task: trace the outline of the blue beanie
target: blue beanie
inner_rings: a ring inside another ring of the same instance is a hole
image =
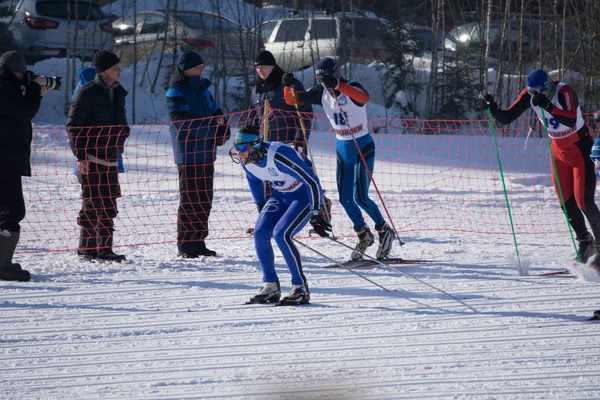
[[[177,65],[180,70],[183,71],[190,69],[200,64],[204,64],[203,60],[199,54],[195,52],[190,50],[186,50],[179,56]]]
[[[319,60],[315,66],[315,75],[319,76],[320,75],[332,75],[339,78],[339,70],[337,62],[333,59],[329,57],[326,57]]]

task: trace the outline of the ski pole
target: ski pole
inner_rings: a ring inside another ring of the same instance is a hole
[[[350,268],[346,267],[332,258],[309,246],[298,240],[294,238],[293,240],[303,246],[307,248],[317,254],[332,262],[336,265],[343,269],[348,271],[356,275],[362,279],[369,282],[374,285],[382,289],[387,292],[392,292],[397,290],[391,290],[377,283],[370,279],[355,271]]]
[[[398,268],[389,265],[376,258],[370,256],[357,250],[350,246],[334,238],[328,237],[327,238],[349,249],[354,250],[383,267],[392,270],[415,280],[455,300],[477,314],[478,311],[461,300],[455,296],[447,292],[412,275],[405,272]]]
[[[551,140],[548,130],[544,109],[540,108],[541,109],[543,124],[544,132],[547,138],[553,171],[553,176],[559,196],[561,202],[563,213],[565,217],[569,231],[572,242],[575,249],[576,256],[578,261],[581,262],[581,257],[577,248],[569,220],[570,220],[566,206],[556,166],[555,158],[552,151]]]
[[[504,192],[504,195],[508,213],[514,243],[518,262],[518,271],[520,276],[526,275],[521,263],[519,251],[514,227],[511,209],[506,186],[501,160],[499,148],[497,141],[493,120],[490,108],[488,106],[487,110],[490,126],[491,131],[494,143],[495,150]]]
[[[395,236],[398,241],[400,246],[404,245],[404,242],[400,238],[393,221],[381,194],[375,181],[362,151],[350,126],[347,118],[343,118],[354,143],[363,164],[370,180],[372,182],[378,196],[382,204],[395,235]],[[330,93],[337,103],[342,116],[347,116],[343,109],[339,103],[337,94],[335,93],[335,89],[328,89]]]

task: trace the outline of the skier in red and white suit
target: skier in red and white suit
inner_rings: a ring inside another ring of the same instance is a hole
[[[594,141],[584,120],[577,96],[569,85],[558,80],[553,81],[545,71],[537,68],[528,75],[526,88],[521,91],[518,97],[508,109],[504,110],[499,109],[492,96],[487,93],[483,98],[485,106],[489,108],[495,119],[502,124],[508,124],[515,120],[530,107],[534,110],[541,122],[546,125],[551,139],[551,147],[556,166],[556,170],[570,223],[575,232],[578,243],[579,260],[584,263],[596,253],[591,265],[600,266],[600,211],[594,201],[596,178],[593,162],[590,157]],[[589,220],[593,235],[588,232],[583,215]],[[554,175],[553,183],[560,203],[561,198]]]

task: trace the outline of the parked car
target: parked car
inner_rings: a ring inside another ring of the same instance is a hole
[[[334,57],[342,64],[348,61],[367,64],[373,61],[384,61],[389,57],[389,53],[383,41],[386,25],[376,17],[369,17],[362,13],[340,13],[330,14],[326,12],[295,12],[287,18],[269,20],[256,27],[254,31],[260,33],[266,49],[273,53],[278,65],[288,72],[303,69],[313,65],[322,57]]]
[[[138,61],[145,60],[154,52],[171,52],[178,48],[183,50],[190,49],[196,51],[202,56],[204,63],[229,74],[237,74],[249,72],[253,69],[253,61],[256,54],[262,47],[259,37],[233,21],[217,14],[205,12],[185,11],[143,11],[136,14],[129,14],[113,22],[113,30],[115,37],[115,51],[125,65]]]
[[[86,60],[90,59],[96,51],[102,49],[111,50],[114,44],[111,21],[104,13],[99,5],[93,1],[75,0],[14,0],[12,1],[3,1],[0,7],[0,23],[5,24],[12,37],[15,49],[22,53],[29,63],[52,57],[65,57],[68,53]]]
[[[449,33],[460,43],[463,44],[478,46],[485,42],[481,37],[484,24],[473,22],[454,27]],[[493,22],[490,26],[490,41],[491,39],[490,55],[497,58],[499,54],[500,34],[501,25],[497,22]],[[518,25],[514,22],[510,22],[508,26],[508,31],[505,35],[505,42],[511,46],[515,52],[520,38]],[[527,33],[529,33],[528,26],[524,26],[524,33],[522,37],[522,51],[524,55],[531,53],[531,49],[532,41]],[[487,32],[483,31],[484,39]]]

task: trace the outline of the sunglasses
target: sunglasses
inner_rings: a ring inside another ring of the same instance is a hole
[[[540,94],[546,91],[547,90],[544,86],[540,86],[538,87],[528,87],[527,90],[529,94],[533,95]]]
[[[234,144],[234,147],[236,151],[241,152],[245,152],[251,147],[249,143],[243,143],[239,144]]]

